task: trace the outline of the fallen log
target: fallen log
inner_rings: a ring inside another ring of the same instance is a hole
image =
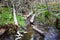
[[[37,27],[33,25],[32,29],[36,32],[40,34],[40,35],[44,37],[44,32],[40,30],[37,28],[35,28]]]

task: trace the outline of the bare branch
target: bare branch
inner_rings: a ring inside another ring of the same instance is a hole
[[[18,24],[16,16],[16,13],[15,8],[13,3],[13,9],[14,21],[17,26]]]

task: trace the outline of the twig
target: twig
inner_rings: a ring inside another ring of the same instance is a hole
[[[45,33],[37,28],[35,27],[37,26],[32,25],[34,30],[35,30],[41,34],[43,34]]]

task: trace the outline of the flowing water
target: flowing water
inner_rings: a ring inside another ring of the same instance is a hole
[[[23,38],[21,39],[24,40],[57,40],[57,35],[58,35],[55,29],[56,28],[50,27],[51,26],[45,27],[46,26],[42,27],[41,24],[38,28],[37,26],[38,29],[43,31],[44,32],[43,35],[33,30],[31,25],[28,25],[27,28],[27,32],[29,33],[24,34]],[[60,38],[58,39],[59,40],[60,40]]]

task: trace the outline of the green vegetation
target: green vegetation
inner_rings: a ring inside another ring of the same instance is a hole
[[[12,10],[10,7],[6,8],[5,7],[1,7],[0,10],[0,24],[8,24],[13,23],[14,25],[14,22]],[[20,26],[24,26],[25,24],[24,20],[22,16],[17,16],[17,19]]]
[[[8,23],[6,24],[11,23],[15,23],[13,21],[13,17],[12,12],[10,7],[8,8],[1,7],[0,10],[1,14],[0,12],[0,24],[5,24]]]
[[[36,16],[36,20],[37,20],[44,24],[54,25],[54,21],[56,18],[60,18],[60,13],[49,12],[46,5],[42,4],[37,4],[34,9],[33,9],[36,14],[39,14],[40,12],[40,15]],[[57,7],[52,8],[55,9]],[[59,15],[58,16],[58,14],[59,14]],[[57,15],[57,16],[56,17],[56,15]]]
[[[36,4],[33,8],[32,10],[34,11],[35,14],[39,14],[38,16],[36,16],[36,20],[38,20],[40,22],[44,24],[49,24],[49,25],[53,25],[54,24],[54,21],[57,18],[59,19],[60,18],[60,13],[49,12],[46,5],[43,4]],[[12,8],[11,7],[5,8],[5,7],[0,7],[0,24],[4,24],[7,23],[8,24],[9,23],[10,24],[10,23],[14,23],[14,19],[13,19],[13,12],[12,12]],[[17,15],[17,20],[18,20],[18,23],[20,26],[24,26],[25,24],[24,18],[22,16],[19,16]],[[55,7],[51,8],[55,10],[55,8],[57,8],[56,4],[53,5],[51,5]],[[57,14],[58,16],[55,15]],[[57,9],[56,9],[57,10]],[[40,14],[39,13],[40,13]],[[59,15],[58,14],[59,14]]]
[[[20,26],[24,26],[25,24],[24,18],[21,16],[17,16],[17,19]]]

